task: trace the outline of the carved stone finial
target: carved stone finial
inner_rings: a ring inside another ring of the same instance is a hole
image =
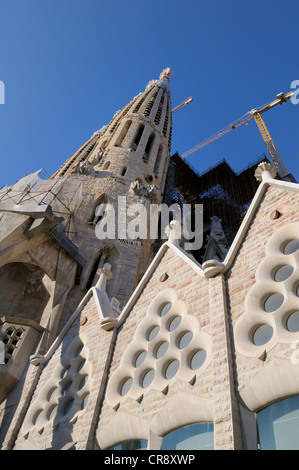
[[[100,267],[97,271],[97,274],[99,274],[99,278],[96,284],[96,288],[105,292],[106,290],[106,282],[113,277],[113,275],[111,271],[111,266],[109,263],[105,263],[101,269]]]
[[[164,69],[160,75],[160,77],[158,77],[162,80],[165,79],[169,80],[170,78],[173,74],[173,72],[170,72],[170,68],[169,67],[165,69]]]
[[[172,220],[168,226],[165,231],[169,238],[169,241],[176,245],[179,245],[181,239],[182,233],[181,224],[176,220]]]
[[[255,172],[255,178],[259,181],[261,182],[269,179],[273,179],[277,175],[277,171],[275,167],[269,163],[267,162],[263,162],[258,165],[258,166]]]
[[[215,276],[217,274],[223,270],[225,266],[224,263],[221,262],[215,259],[211,259],[211,260],[206,261],[202,264],[202,268],[204,272],[205,277],[208,278]]]

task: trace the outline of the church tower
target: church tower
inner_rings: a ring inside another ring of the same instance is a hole
[[[31,353],[45,354],[89,289],[98,282],[104,264],[109,263],[113,276],[107,287],[107,293],[117,317],[145,272],[153,256],[153,239],[127,236],[126,225],[135,218],[135,213],[127,214],[128,209],[141,204],[146,210],[152,202],[161,203],[168,168],[172,128],[169,80],[172,74],[169,69],[165,69],[158,80],[152,80],[143,91],[121,110],[116,112],[110,123],[98,131],[47,180],[40,178],[40,171],[23,178],[12,186],[3,188],[0,192],[0,295],[1,301],[0,314],[0,363],[6,366],[0,368],[0,403],[23,375]],[[99,236],[99,226],[109,214],[110,226],[106,236]]]
[[[161,73],[159,80],[152,80],[143,91],[121,110],[117,111],[110,123],[95,133],[50,179],[63,180],[68,188],[72,186],[72,182],[80,183],[80,199],[76,193],[77,207],[73,214],[71,239],[85,254],[89,261],[81,275],[80,286],[86,290],[97,282],[97,269],[108,262],[112,265],[113,277],[109,284],[109,295],[117,298],[122,306],[128,299],[132,291],[145,272],[152,256],[153,240],[138,235],[133,239],[127,231],[127,226],[136,214],[127,214],[128,207],[134,208],[136,204],[140,204],[147,210],[150,203],[161,203],[169,162],[172,129],[171,100],[169,81],[172,74],[168,68]],[[113,210],[110,220],[110,231],[105,239],[99,234],[98,226],[104,216],[108,215],[107,207]]]

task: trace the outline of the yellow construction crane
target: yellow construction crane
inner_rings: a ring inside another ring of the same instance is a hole
[[[185,106],[193,101],[193,99],[194,98],[190,97],[186,99],[179,105],[172,110],[172,114],[174,114]]]
[[[294,92],[290,92],[286,94],[280,93],[277,95],[275,100],[265,105],[258,109],[254,109],[248,112],[244,117],[224,128],[223,130],[181,155],[181,158],[185,158],[196,151],[221,137],[244,124],[248,124],[250,120],[254,119],[257,125],[268,150],[273,163],[282,179],[292,181],[288,173],[276,148],[264,121],[261,116],[261,114],[276,106],[285,102],[294,95]]]

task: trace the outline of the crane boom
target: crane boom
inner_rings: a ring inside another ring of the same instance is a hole
[[[259,129],[263,139],[266,145],[272,160],[279,174],[283,178],[288,178],[288,173],[282,161],[266,126],[261,116],[261,114],[274,107],[285,102],[295,94],[292,91],[286,94],[281,93],[276,96],[276,100],[262,106],[261,108],[252,110],[241,119],[229,125],[219,132],[181,155],[181,158],[185,158],[196,151],[221,137],[244,124],[248,124],[250,120],[254,119]]]
[[[186,99],[179,105],[172,110],[172,114],[174,114],[185,106],[193,101],[193,99],[194,98],[190,97]]]

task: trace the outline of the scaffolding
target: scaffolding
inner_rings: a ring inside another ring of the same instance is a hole
[[[78,199],[78,195],[80,191],[81,182],[73,182],[71,194],[66,199],[60,195],[66,178],[55,179],[44,179],[44,170],[42,169],[19,180],[11,186],[6,186],[0,190],[0,207],[11,207],[12,209],[17,207],[20,211],[25,210],[32,205],[39,206],[50,206],[54,216],[64,219],[60,227],[67,235],[76,233],[73,221],[74,213]]]
[[[249,164],[247,168],[238,173],[234,172],[226,160],[223,160],[200,175],[186,163],[177,152],[172,157],[165,190],[164,201],[169,205],[174,203],[183,204],[190,204],[192,208],[196,204],[203,204],[203,224],[204,240],[206,239],[210,230],[210,221],[212,216],[216,216],[220,218],[222,222],[222,226],[228,241],[231,244],[239,228],[245,214],[257,190],[259,184],[254,175],[257,165],[263,161],[269,161],[265,154],[262,155]],[[204,251],[203,249],[193,255],[201,262]]]

